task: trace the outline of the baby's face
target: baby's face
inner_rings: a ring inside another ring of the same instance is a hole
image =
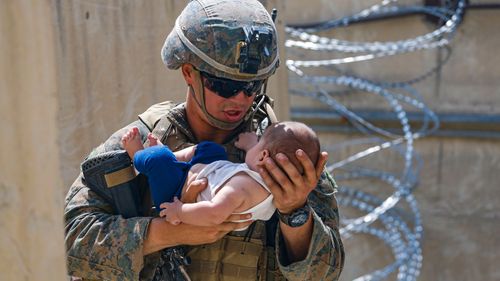
[[[245,163],[248,165],[250,169],[254,171],[258,171],[257,163],[258,165],[263,160],[265,156],[264,149],[264,143],[263,138],[261,138],[258,143],[249,150],[247,151],[245,159]]]

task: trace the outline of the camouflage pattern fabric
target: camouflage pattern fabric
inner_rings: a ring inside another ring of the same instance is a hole
[[[308,198],[308,202],[313,210],[314,227],[307,257],[301,261],[289,264],[287,260],[285,246],[278,228],[276,236],[276,251],[278,258],[279,269],[284,276],[289,280],[338,280],[344,265],[344,250],[339,231],[339,218],[337,202],[334,194],[336,191],[336,183],[329,173],[323,172],[316,189],[311,192]]]
[[[70,275],[82,277],[86,280],[152,280],[157,265],[160,259],[159,252],[144,256],[142,249],[151,217],[140,217],[125,219],[118,215],[114,214],[111,205],[88,188],[83,181],[80,175],[72,185],[66,197],[64,214],[68,263],[68,271]],[[291,263],[287,261],[285,247],[278,228],[276,235],[276,252],[270,256],[277,258],[279,269],[287,280],[337,280],[343,267],[344,259],[344,251],[338,230],[339,222],[337,203],[334,195],[336,184],[329,174],[324,172],[317,187],[310,195],[308,200],[313,210],[314,227],[313,234],[307,257],[302,261]],[[130,127],[135,126],[139,128],[144,138],[151,128],[139,121],[135,121],[112,135],[109,139],[94,150],[91,154],[121,149],[121,137]],[[166,117],[174,120],[173,125],[187,124],[184,110],[169,110]],[[190,142],[196,143],[191,134],[183,134],[189,132],[188,127],[174,129],[176,138]],[[233,146],[235,134],[229,142]],[[278,280],[278,278],[268,278],[264,280]]]
[[[189,3],[177,19],[176,26],[167,37],[161,52],[162,59],[169,69],[177,69],[184,63],[190,63],[198,69],[221,78],[244,81],[266,79],[274,73],[279,63],[279,57],[277,43],[276,28],[269,14],[260,2],[253,0],[237,0],[231,1],[209,0],[196,0]],[[263,49],[258,50],[260,56],[259,73],[255,74],[240,73],[238,60],[241,47],[240,42],[247,42],[251,32],[257,29],[270,33],[272,39],[263,45]]]
[[[105,280],[139,280],[139,274],[143,268],[149,264],[149,260],[153,261],[158,258],[153,255],[143,258],[142,247],[151,217],[141,217],[126,219],[114,214],[112,206],[87,187],[82,180],[81,173],[71,187],[66,197],[64,214],[65,224],[68,270],[70,275],[80,276],[86,279]],[[94,150],[91,155],[113,150],[121,149],[121,137],[131,126],[137,126],[143,132],[148,130],[141,122],[137,121],[113,134],[109,139]]]

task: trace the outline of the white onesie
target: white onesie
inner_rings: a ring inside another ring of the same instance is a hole
[[[251,213],[252,216],[251,220],[269,220],[275,211],[275,207],[272,202],[273,200],[273,196],[261,177],[257,172],[250,170],[248,166],[244,163],[233,163],[229,161],[221,160],[210,163],[205,166],[200,172],[197,177],[197,179],[203,178],[207,178],[208,183],[208,187],[201,192],[197,197],[197,201],[210,201],[219,190],[222,185],[238,172],[245,172],[260,184],[265,189],[269,192],[269,196],[261,202],[253,207],[237,214],[244,214]],[[237,230],[243,230],[242,228]]]

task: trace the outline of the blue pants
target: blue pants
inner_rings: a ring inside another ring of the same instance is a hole
[[[227,160],[227,155],[224,148],[220,145],[213,142],[209,142],[205,141],[198,144],[193,157],[190,162],[185,162],[177,161],[174,154],[167,146],[159,145],[146,148],[137,152],[134,156],[133,162],[136,169],[141,173],[147,175],[153,201],[155,206],[158,211],[160,210],[159,205],[164,202],[171,202],[175,196],[180,199],[183,186],[189,170],[193,165],[198,163],[207,164],[219,160]]]

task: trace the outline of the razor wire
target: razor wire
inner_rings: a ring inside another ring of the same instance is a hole
[[[417,280],[423,260],[421,246],[423,228],[419,208],[412,192],[417,185],[422,162],[414,148],[414,141],[436,131],[439,127],[439,121],[436,115],[425,103],[413,85],[421,82],[437,72],[450,56],[451,52],[449,45],[461,21],[466,0],[444,1],[442,7],[411,5],[398,5],[398,0],[385,0],[379,3],[352,15],[318,24],[306,26],[287,26],[285,30],[287,34],[285,45],[290,55],[286,61],[290,76],[289,81],[291,94],[308,97],[319,101],[350,122],[350,124],[366,137],[336,144],[326,149],[331,153],[341,149],[363,147],[361,150],[339,161],[329,164],[326,168],[331,172],[335,171],[335,178],[341,182],[370,181],[389,186],[393,193],[384,200],[355,186],[340,186],[338,192],[338,202],[341,207],[352,208],[364,214],[358,217],[349,218],[342,216],[340,233],[344,239],[350,239],[353,235],[361,233],[368,234],[384,242],[392,252],[395,261],[384,267],[356,278],[357,281],[387,279],[391,273],[397,272],[397,280]],[[316,35],[318,33],[372,19],[381,19],[395,15],[413,14],[418,13],[438,18],[438,24],[436,29],[425,34],[403,40],[383,42],[356,42]],[[403,81],[373,81],[342,70],[343,65],[368,61],[412,52],[432,50],[438,48],[446,53],[437,64],[419,76]],[[402,128],[398,131],[378,127],[340,102],[338,98],[356,94],[358,92],[372,94],[384,101],[390,108]],[[383,151],[391,151],[400,157],[404,164],[399,172],[390,172],[369,168],[357,163]],[[293,59],[293,54],[305,55],[299,51],[332,56],[341,54],[342,57],[315,60]],[[423,113],[421,128],[411,128],[407,110]],[[318,69],[324,72],[334,72],[334,74],[321,76],[316,74]]]

